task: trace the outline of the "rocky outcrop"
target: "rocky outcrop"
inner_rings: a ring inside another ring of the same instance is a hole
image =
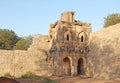
[[[90,37],[89,48],[88,61],[87,59],[88,63],[87,61],[88,66],[88,70],[91,77],[98,78],[109,79],[113,79],[120,80],[120,23],[115,25],[114,25],[102,30],[95,32],[91,33]]]

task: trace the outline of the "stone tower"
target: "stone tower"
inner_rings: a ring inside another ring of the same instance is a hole
[[[85,75],[86,73],[86,61],[88,50],[89,52],[88,45],[89,35],[91,31],[91,24],[83,22],[76,20],[74,20],[74,12],[63,12],[61,15],[61,20],[58,21],[53,24],[50,25],[49,30],[50,48],[51,62],[52,74],[58,76],[68,76]]]

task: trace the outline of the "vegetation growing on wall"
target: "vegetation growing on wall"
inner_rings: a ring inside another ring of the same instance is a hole
[[[9,74],[11,73],[5,73],[3,77],[11,78],[14,77]]]

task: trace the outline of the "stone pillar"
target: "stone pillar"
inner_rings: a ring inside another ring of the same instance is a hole
[[[76,57],[75,57],[74,58],[74,76],[77,76],[77,65],[78,65]],[[74,57],[75,55],[74,53]]]
[[[77,76],[77,65],[75,65],[74,68],[74,76]]]
[[[54,57],[52,55],[52,74],[55,75],[55,68]]]
[[[57,76],[61,76],[62,70],[62,68],[61,57],[58,56],[57,62],[59,63],[57,63],[58,65],[57,69],[58,67],[57,72],[58,70],[57,75]]]
[[[55,61],[54,64],[54,68],[55,66],[54,71],[55,75],[57,76],[61,76],[62,74],[62,62],[61,58],[60,53],[59,51],[56,51],[55,56],[56,57],[54,61]]]
[[[76,53],[72,54],[74,55],[74,61],[73,66],[74,64],[74,76],[77,76],[77,69],[78,61],[76,55]]]
[[[74,76],[74,66],[72,64],[71,69],[71,76]]]

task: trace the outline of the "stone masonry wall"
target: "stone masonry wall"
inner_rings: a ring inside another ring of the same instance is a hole
[[[34,64],[32,62],[32,58],[28,56],[28,52],[26,51],[22,51],[18,50],[12,51],[4,50],[0,50],[0,74],[1,76],[5,74],[5,73],[9,73],[13,76],[15,76],[19,77],[20,75],[25,73],[29,71],[32,71],[33,69]]]
[[[47,37],[48,36],[38,36],[34,38],[33,43],[30,48],[26,51],[18,50],[11,51],[7,50],[0,50],[0,76],[2,76],[6,73],[10,73],[12,76],[19,77],[27,72],[32,72],[33,74],[42,75],[50,75],[50,71],[48,71],[48,63],[46,59],[47,59],[47,53],[45,49],[49,47],[50,46],[46,44],[50,43],[46,41]],[[41,47],[40,48],[40,49],[37,48]]]
[[[90,76],[94,78],[112,79],[120,80],[120,23],[115,25],[114,25],[102,30],[92,33],[91,33],[90,38],[89,51],[88,58],[87,62],[88,60],[88,68]]]

